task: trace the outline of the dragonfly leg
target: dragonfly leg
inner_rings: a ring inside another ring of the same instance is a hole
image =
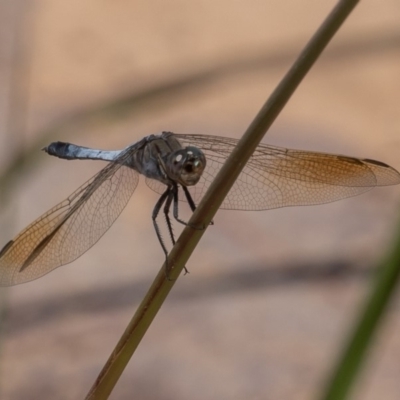
[[[169,212],[172,200],[173,200],[173,214],[175,219],[179,222],[185,225],[187,225],[187,223],[179,218],[178,215],[178,187],[179,186],[175,185],[171,188],[170,193],[170,195],[167,200],[164,209],[164,213],[166,217],[167,223],[173,244],[175,244],[175,242],[173,234],[171,222],[168,214]],[[184,266],[184,268],[185,274],[189,273],[188,269]]]
[[[175,220],[182,224],[186,226],[188,225],[188,223],[179,218],[179,209],[178,189],[178,185],[174,186],[172,190],[173,196],[173,213]],[[195,210],[195,206],[193,200],[191,199],[192,204],[189,203],[190,206],[193,212]],[[194,209],[192,208],[193,206],[194,208]]]
[[[175,187],[177,188],[173,190],[174,199],[173,214],[175,219],[180,223],[186,226],[189,226],[197,230],[203,230],[204,226],[199,227],[188,223],[179,218],[178,211],[178,205],[179,201],[178,196],[178,187]],[[196,207],[192,198],[191,197],[189,192],[186,187],[182,186],[184,189],[185,194],[188,202],[192,211],[193,211],[197,208]]]
[[[193,200],[189,191],[186,186],[182,186],[186,199],[193,213],[196,209],[196,206]],[[192,226],[195,229],[201,230],[205,229],[205,227],[204,225],[200,227]],[[211,220],[210,225],[214,225],[214,222],[212,221]]]
[[[169,213],[172,201],[174,198],[174,189],[172,188],[168,191],[168,195],[166,199],[163,212],[164,212],[165,218],[172,244],[175,245],[175,240],[173,232],[173,230],[170,217],[169,218]]]
[[[183,190],[188,203],[193,213],[196,209],[196,206],[193,200],[189,191],[186,186],[182,186],[182,188]]]
[[[167,189],[161,196],[157,202],[153,210],[152,217],[154,228],[156,232],[156,234],[161,246],[166,257],[168,256],[168,252],[163,239],[156,219],[162,206],[169,196],[170,190],[169,186]]]
[[[164,203],[165,203],[163,212],[165,216],[168,229],[171,239],[172,243],[175,244],[175,241],[172,228],[172,225],[168,214],[170,209],[171,203],[174,198],[174,192],[172,188],[168,187],[167,189],[161,196],[154,207],[152,215],[153,223],[157,236],[165,255],[166,259],[166,278],[170,281],[169,275],[168,252],[161,234],[158,224],[156,220],[160,210]],[[189,272],[184,266],[185,274]]]

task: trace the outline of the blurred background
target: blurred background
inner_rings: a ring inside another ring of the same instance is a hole
[[[31,221],[63,199],[105,165],[100,162],[69,162],[49,157],[39,149],[55,139],[92,147],[116,150],[161,130],[239,137],[336,1],[177,1],[44,1],[4,0],[0,2],[0,99],[1,247]],[[220,211],[187,265],[190,274],[180,278],[110,398],[115,399],[310,399],[316,396],[339,355],[373,277],[375,266],[390,245],[399,212],[400,187],[375,189],[365,195],[322,206],[289,208],[262,212]],[[33,282],[1,291],[2,306],[0,398],[14,400],[84,398],[164,260],[151,221],[151,211],[158,197],[142,181],[120,218],[96,246],[75,262]],[[286,107],[266,137],[268,143],[293,148],[330,152],[381,160],[400,170],[400,96],[400,4],[397,0],[361,2]],[[364,370],[353,393],[353,399],[397,399],[400,388],[400,300],[397,296],[381,329]]]

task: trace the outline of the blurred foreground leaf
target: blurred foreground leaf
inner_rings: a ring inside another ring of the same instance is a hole
[[[352,332],[344,349],[343,353],[333,371],[324,393],[321,397],[321,400],[343,400],[347,398],[353,383],[365,360],[372,341],[386,310],[388,307],[397,287],[400,275],[400,221],[399,221],[397,234],[393,244],[393,247],[377,270],[375,279],[371,282],[371,289]]]

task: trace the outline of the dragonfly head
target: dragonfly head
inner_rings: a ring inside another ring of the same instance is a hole
[[[169,178],[185,186],[191,186],[196,184],[199,180],[206,166],[206,159],[204,153],[199,149],[189,145],[188,147],[174,151],[167,156],[164,164],[165,170]]]

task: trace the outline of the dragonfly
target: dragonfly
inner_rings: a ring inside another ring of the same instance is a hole
[[[63,201],[52,208],[28,226],[12,240],[7,243],[0,252],[0,286],[10,286],[34,280],[61,266],[76,260],[97,242],[115,221],[127,204],[137,186],[140,174],[145,176],[146,184],[160,195],[151,215],[157,237],[166,256],[168,252],[156,219],[162,208],[172,243],[175,243],[170,214],[171,206],[174,219],[182,224],[187,225],[179,216],[178,200],[185,200],[193,211],[239,140],[231,138],[196,134],[177,134],[170,132],[149,135],[122,150],[110,151],[93,149],[63,142],[55,142],[42,149],[50,155],[69,160],[101,160],[109,162],[106,166]],[[361,194],[377,186],[395,185],[400,183],[400,173],[385,163],[371,159],[308,151],[292,150],[261,143],[256,149],[223,202],[221,208],[232,210],[264,210],[290,206],[322,204]]]

